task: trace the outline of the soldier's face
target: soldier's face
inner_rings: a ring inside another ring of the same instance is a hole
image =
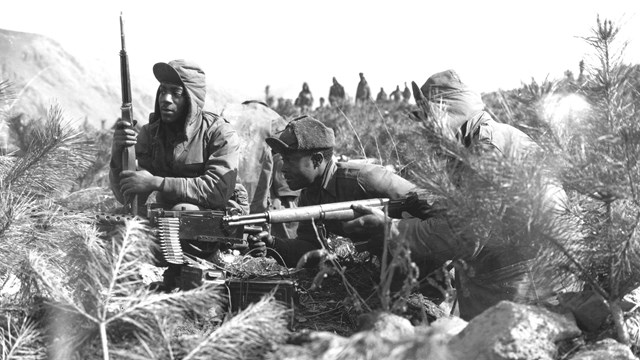
[[[289,153],[282,154],[283,161],[282,172],[291,190],[297,190],[305,188],[311,185],[316,180],[317,174],[317,168],[315,167],[311,158],[312,154],[297,152]]]
[[[179,85],[162,82],[159,87],[158,92],[158,102],[162,121],[166,123],[176,123],[182,120],[186,111],[187,97],[183,87]]]

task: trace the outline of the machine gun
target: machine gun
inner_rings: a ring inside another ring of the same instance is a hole
[[[164,259],[169,263],[178,265],[185,264],[184,255],[180,246],[180,241],[195,241],[214,244],[225,249],[235,249],[242,250],[249,247],[244,235],[257,233],[263,230],[262,226],[268,224],[294,222],[312,220],[326,221],[335,220],[351,220],[357,216],[356,212],[352,209],[352,205],[362,205],[377,208],[388,206],[389,211],[405,209],[406,199],[392,200],[385,198],[370,199],[333,203],[295,208],[291,209],[271,210],[255,214],[241,215],[234,209],[193,211],[189,210],[175,211],[149,207],[147,211],[147,216],[151,224],[156,230]]]

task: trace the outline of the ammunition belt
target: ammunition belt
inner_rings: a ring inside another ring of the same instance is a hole
[[[174,264],[183,264],[184,260],[183,253],[180,244],[179,229],[180,231],[180,219],[175,217],[157,218],[158,240],[159,238],[160,246],[164,259],[169,263]]]

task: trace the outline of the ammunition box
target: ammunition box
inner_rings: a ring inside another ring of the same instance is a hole
[[[213,283],[221,285],[225,285],[229,293],[231,311],[236,312],[245,308],[250,304],[259,301],[263,296],[268,294],[273,291],[275,299],[293,310],[298,301],[298,294],[296,290],[296,282],[290,279],[268,279],[262,278],[242,279],[226,278],[224,271],[213,269],[205,269],[192,266],[182,266],[181,271],[179,285],[181,290],[189,290],[200,286],[204,283]]]
[[[283,279],[282,280],[264,279],[228,279],[225,283],[229,290],[232,311],[236,312],[245,308],[251,303],[257,302],[265,295],[274,292],[274,296],[276,300],[284,304],[293,310],[298,302],[298,294],[296,290],[296,281]]]

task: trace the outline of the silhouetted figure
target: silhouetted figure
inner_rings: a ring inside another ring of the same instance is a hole
[[[300,93],[295,101],[294,105],[300,109],[301,113],[306,113],[312,110],[313,102],[313,97],[310,91],[307,83],[305,82]]]
[[[379,92],[376,97],[376,102],[381,103],[388,101],[388,96],[382,87],[381,87]]]
[[[272,108],[275,100],[273,96],[271,95],[270,90],[270,86],[268,85],[266,85],[265,90],[265,103],[268,107]]]
[[[405,86],[403,92],[402,91],[403,102],[408,103],[412,95],[412,94],[409,88],[408,87],[406,81],[404,84]]]
[[[356,94],[356,98],[355,100],[356,104],[359,104],[367,102],[371,99],[371,93],[370,88],[362,72],[360,74],[359,72],[360,81],[358,84]]]
[[[344,87],[340,84],[338,82],[334,76],[333,78],[333,84],[330,88],[329,95],[329,102],[330,106],[340,106],[344,103],[346,95],[345,94]]]
[[[324,97],[321,97],[319,100],[319,105],[318,109],[323,109],[325,105],[325,101]]]
[[[399,88],[399,86],[397,86],[395,90],[390,94],[390,99],[394,101],[394,102],[398,102],[402,101],[402,94]]]

